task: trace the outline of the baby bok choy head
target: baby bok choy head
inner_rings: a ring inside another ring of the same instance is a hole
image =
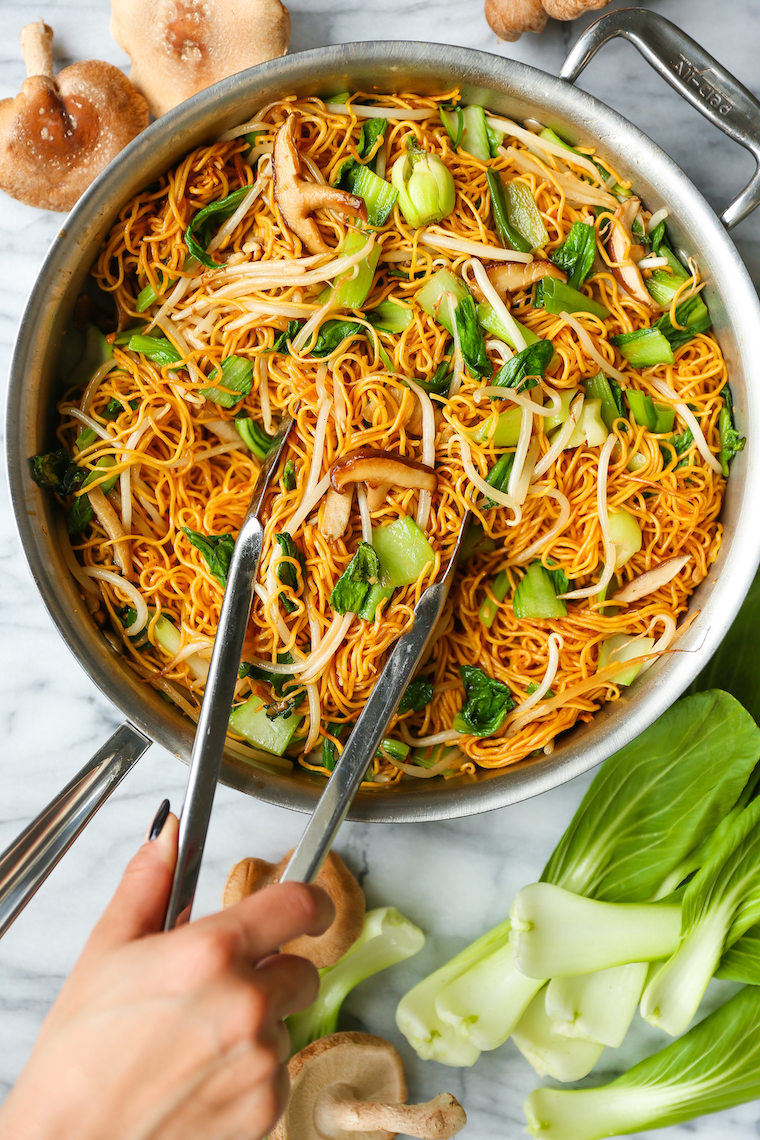
[[[419,952],[424,945],[425,937],[421,930],[408,920],[395,907],[384,907],[367,912],[362,933],[346,953],[333,965],[320,970],[320,986],[316,1001],[304,1011],[290,1016],[286,1021],[290,1034],[292,1055],[319,1038],[336,1032],[340,1008],[347,994],[363,980]]]
[[[631,744],[608,759],[600,769],[540,877],[566,901],[568,892],[602,903],[638,904],[665,898],[694,868],[694,860],[741,798],[760,753],[760,731],[736,700],[718,690],[682,699]],[[399,1006],[396,1023],[419,1054],[453,1065],[472,1064],[478,1050],[497,1048],[515,1029],[548,975],[527,978],[515,965],[514,950],[524,932],[510,930],[506,921],[406,994]],[[615,1004],[594,999],[595,1018],[575,1035],[600,1042],[617,1042],[625,1032],[644,985],[644,971],[628,971],[612,980],[616,991],[627,991]],[[542,915],[546,941],[573,954],[572,973],[578,974],[591,945],[581,927],[567,928],[562,909],[549,906]],[[678,941],[679,909],[658,903],[649,936],[660,954],[670,953]],[[587,967],[593,972],[606,963],[596,960]],[[620,942],[620,934],[612,929],[607,938]],[[623,947],[616,960],[630,962]],[[522,1038],[528,1039],[531,1027],[522,1026]]]
[[[675,1124],[697,1116],[729,1108],[760,1096],[760,988],[749,985],[679,1039],[660,1052],[644,1060],[610,1084],[598,1088],[578,1090],[536,1089],[528,1098],[524,1106],[530,1134],[541,1140],[592,1140]]]

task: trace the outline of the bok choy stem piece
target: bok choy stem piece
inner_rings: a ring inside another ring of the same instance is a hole
[[[545,1007],[545,991],[541,990],[530,1002],[512,1035],[515,1044],[539,1075],[543,1077],[548,1076],[564,1082],[579,1080],[589,1073],[603,1052],[604,1046],[600,1043],[560,1035],[555,1032]]]
[[[296,1053],[313,1041],[336,1031],[339,1011],[347,994],[363,980],[419,952],[424,945],[425,938],[421,930],[408,920],[395,907],[384,907],[367,912],[362,933],[346,953],[333,965],[320,970],[320,985],[316,1001],[304,1011],[290,1016],[286,1021],[290,1034],[292,1054]]]
[[[456,1067],[472,1066],[480,1055],[480,1049],[462,1038],[452,1025],[439,1017],[436,1008],[438,994],[450,983],[493,953],[498,953],[508,942],[510,925],[508,919],[480,937],[443,966],[422,980],[400,1000],[396,1013],[396,1025],[421,1058]]]
[[[529,977],[538,978],[570,977],[633,962],[648,962],[668,957],[678,945],[681,926],[681,907],[663,904],[612,904],[585,898],[548,883],[535,883],[520,889],[509,912],[512,925],[511,943],[514,962],[518,969]]]
[[[601,1088],[577,1090],[537,1089],[528,1097],[524,1107],[530,1133],[541,1140],[592,1140],[675,1124],[699,1115],[724,1110],[760,1096],[760,987],[748,986],[667,1048],[635,1065],[629,1072]]]
[[[545,1007],[550,1019],[553,1033],[618,1048],[621,1044],[633,1018],[647,979],[648,963],[642,962],[613,967],[582,976],[552,978],[546,990]]]
[[[499,946],[441,989],[435,1003],[436,1012],[440,1019],[452,1025],[462,1037],[481,1050],[491,1050],[504,1043],[512,1032],[529,1004],[545,983],[544,979],[536,980],[527,977],[514,966],[510,944],[511,935],[507,942]],[[472,1010],[479,1007],[483,992],[489,994],[488,1006],[473,1021]]]

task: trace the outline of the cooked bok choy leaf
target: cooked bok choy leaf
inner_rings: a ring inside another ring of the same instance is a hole
[[[602,1087],[578,1090],[537,1089],[528,1097],[524,1107],[531,1135],[542,1140],[593,1140],[676,1124],[702,1114],[720,1111],[760,1096],[760,987],[748,986],[667,1048],[640,1062],[622,1076]]]
[[[463,281],[448,270],[441,269],[417,293],[416,299],[422,308],[453,335],[456,326],[464,361],[471,374],[476,377],[490,376],[492,369],[486,353],[484,337],[480,327],[479,315],[472,296]],[[453,303],[447,294],[454,298]]]
[[[536,288],[534,306],[538,308],[542,307],[552,314],[559,315],[564,311],[569,313],[582,312],[590,313],[605,321],[611,314],[608,309],[582,292],[557,278],[547,275],[538,282]]]
[[[249,450],[261,460],[265,458],[268,452],[272,439],[253,418],[239,415],[234,419],[234,426]]]
[[[293,1055],[311,1042],[336,1031],[341,1005],[350,991],[367,978],[418,953],[424,945],[425,939],[422,931],[407,919],[395,907],[384,907],[367,912],[362,933],[346,953],[333,965],[320,970],[320,985],[316,1001],[303,1012],[291,1015],[286,1020],[291,1039],[291,1051]]]
[[[509,574],[503,569],[495,578],[490,587],[493,598],[487,595],[480,607],[478,615],[480,621],[486,628],[490,628],[499,610],[499,603],[504,601],[510,588]]]
[[[489,170],[486,175],[487,183],[491,199],[491,205],[494,227],[502,244],[505,248],[523,252],[531,252],[530,242],[510,224],[507,205],[502,179],[497,171]]]
[[[485,112],[482,106],[476,105],[468,105],[463,108],[463,123],[464,129],[460,144],[461,149],[482,162],[488,163],[492,157],[491,146]]]
[[[478,322],[476,307],[472,296],[468,295],[457,304],[454,312],[454,316],[463,359],[471,374],[477,377],[489,377],[492,372],[492,366],[487,355],[484,338]]]
[[[403,516],[385,527],[373,528],[373,546],[377,553],[380,565],[379,580],[381,586],[394,588],[416,582],[423,570],[434,563],[435,554],[424,533],[410,517]]]
[[[491,677],[475,666],[460,665],[459,670],[465,689],[465,702],[460,712],[456,714],[452,727],[457,731],[483,738],[492,735],[498,730],[508,712],[515,707],[509,688],[503,683]]]
[[[549,341],[542,340],[528,346],[506,362],[492,379],[492,386],[513,388],[522,393],[536,386],[539,380],[544,378],[545,373],[551,362],[554,353],[553,344]]]
[[[333,308],[361,309],[370,291],[381,250],[380,246],[376,241],[368,255],[350,270],[337,277],[332,293]],[[351,231],[346,236],[341,247],[341,255],[353,255],[363,249],[370,239],[366,233]]]
[[[299,594],[303,588],[306,576],[304,556],[298,548],[289,532],[280,532],[275,535],[275,540],[280,547],[280,555],[282,560],[277,563],[276,576],[281,583],[291,588],[294,594]],[[286,613],[293,613],[299,606],[286,593],[280,592],[280,600]]]
[[[588,398],[601,400],[601,418],[610,432],[616,419],[626,416],[622,389],[618,383],[601,372],[596,375],[582,382]]]
[[[503,341],[516,351],[517,347],[510,331],[505,328],[492,306],[487,303],[480,303],[478,307],[478,321],[483,330]],[[519,321],[515,321],[527,345],[539,342],[542,338],[532,330],[528,328]]]
[[[646,656],[653,648],[655,643],[653,638],[641,637],[632,638],[627,634],[618,634],[604,640],[601,646],[598,663],[598,672],[604,669],[610,664],[636,660]],[[629,669],[616,672],[612,678],[614,684],[627,686],[633,683],[645,662],[641,661],[637,664],[632,664]]]
[[[533,252],[543,247],[547,242],[549,237],[534,198],[528,186],[517,179],[504,184],[504,190],[508,220],[511,227],[520,234]]]
[[[223,361],[220,369],[215,369],[210,378],[211,387],[199,390],[201,395],[225,408],[232,408],[246,395],[251,391],[253,371],[253,365],[250,360],[236,356],[230,356]]]
[[[671,321],[669,312],[663,313],[653,327],[657,328],[666,338],[674,351],[681,347],[697,334],[706,332],[711,328],[712,324],[709,312],[700,294],[696,294],[684,301],[676,307],[676,324],[683,327],[676,328]]]
[[[310,351],[311,355],[317,358],[328,356],[337,349],[346,338],[366,336],[366,331],[363,326],[354,320],[340,320],[334,319],[326,321],[320,326],[319,333],[313,346]]]
[[[335,611],[341,614],[349,612],[358,612],[368,593],[371,585],[378,582],[380,571],[380,561],[376,552],[371,544],[361,541],[347,568],[337,581],[330,595],[330,604]]]
[[[646,368],[661,364],[672,364],[674,360],[673,351],[669,342],[657,327],[639,329],[629,333],[624,333],[610,338],[610,342],[619,348],[622,355],[634,368]]]
[[[464,130],[464,121],[463,108],[458,104],[442,104],[440,110],[440,117],[455,150],[460,144]]]
[[[432,683],[424,678],[418,678],[408,685],[396,710],[399,715],[409,711],[419,712],[432,701],[434,692]]]
[[[377,329],[393,333],[403,332],[413,322],[413,313],[411,308],[406,307],[389,300],[380,303],[377,307],[366,314],[368,320]]]
[[[669,309],[673,299],[678,291],[689,278],[689,274],[666,242],[662,241],[658,250],[658,256],[665,257],[668,263],[667,269],[654,269],[646,282],[647,290],[664,309]]]
[[[583,222],[574,222],[564,243],[554,250],[550,256],[553,263],[567,275],[567,285],[574,290],[578,290],[592,272],[596,251],[596,230],[594,226]]]
[[[514,452],[506,452],[497,461],[486,476],[486,482],[496,489],[506,493],[514,461]],[[482,505],[484,509],[490,509],[498,505],[492,499],[484,499]]]
[[[724,400],[724,405],[719,414],[719,426],[721,446],[720,459],[724,477],[729,478],[729,463],[739,451],[743,450],[746,442],[745,438],[739,436],[736,430],[733,413],[733,400],[730,388],[727,384],[723,390]]]
[[[181,529],[192,545],[202,553],[207,563],[209,570],[223,588],[226,584],[231,560],[235,544],[235,538],[232,534],[210,535],[203,535],[184,525]]]
[[[555,585],[549,572],[538,559],[529,565],[524,576],[516,588],[513,603],[514,615],[520,619],[535,620],[557,619],[567,616],[567,607],[564,601],[556,596]]]
[[[179,362],[182,358],[179,352],[168,339],[140,334],[133,334],[130,339],[127,346],[130,351],[140,353],[161,367],[168,367]]]
[[[246,702],[233,708],[229,721],[230,728],[245,739],[252,746],[277,755],[283,755],[303,718],[288,709],[285,715],[273,717],[269,715],[267,707],[259,696],[254,694]]]
[[[233,215],[242,201],[251,191],[251,186],[244,186],[222,199],[212,203],[199,211],[193,218],[185,233],[185,242],[191,255],[207,268],[216,269],[225,268],[206,254],[206,249],[211,239],[214,224],[221,224]]]

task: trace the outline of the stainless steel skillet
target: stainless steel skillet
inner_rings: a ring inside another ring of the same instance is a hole
[[[617,113],[571,84],[585,64],[610,37],[624,36],[703,114],[760,159],[760,103],[700,47],[660,16],[640,8],[607,14],[581,37],[559,78],[504,58],[456,47],[406,42],[352,44],[286,57],[237,75],[188,101],[150,127],[99,178],[65,222],[35,285],[20,329],[12,366],[8,408],[8,454],[10,485],[21,540],[30,568],[55,624],[81,664],[130,721],[68,789],[63,817],[59,803],[0,862],[0,928],[5,901],[15,914],[29,893],[28,886],[12,895],[19,865],[36,885],[151,738],[186,760],[192,745],[193,725],[135,679],[94,627],[67,572],[56,540],[52,506],[30,480],[26,459],[48,444],[58,361],[75,299],[105,234],[124,202],[191,147],[246,119],[259,106],[287,92],[327,95],[346,89],[438,91],[460,82],[464,98],[519,120],[538,119],[572,140],[595,145],[632,179],[650,209],[668,206],[673,239],[696,258],[710,285],[707,294],[719,339],[729,362],[741,429],[749,444],[735,461],[722,517],[726,532],[719,559],[691,603],[700,616],[679,642],[679,651],[657,665],[621,699],[563,738],[551,756],[532,759],[507,770],[442,782],[412,782],[388,794],[363,792],[355,801],[351,819],[403,822],[471,815],[529,797],[587,770],[640,732],[682,692],[717,647],[750,584],[760,553],[760,530],[754,521],[760,490],[760,392],[752,381],[760,335],[760,308],[748,275],[725,229],[753,209],[760,198],[759,173],[719,220],[694,185],[655,143]],[[311,811],[324,783],[305,771],[284,775],[226,758],[223,782],[262,799],[300,811]]]

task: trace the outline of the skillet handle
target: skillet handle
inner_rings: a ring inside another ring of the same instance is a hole
[[[150,745],[151,741],[131,725],[126,723],[121,725],[91,759],[0,856],[0,937],[7,930],[87,824]]]
[[[684,98],[714,125],[753,154],[758,165],[750,182],[720,217],[728,230],[742,220],[760,204],[760,104],[750,91],[726,70],[705,50],[670,21],[655,12],[641,8],[627,8],[602,16],[583,33],[568,55],[558,75],[573,84],[598,50],[612,39],[622,37],[630,41],[651,66]]]

